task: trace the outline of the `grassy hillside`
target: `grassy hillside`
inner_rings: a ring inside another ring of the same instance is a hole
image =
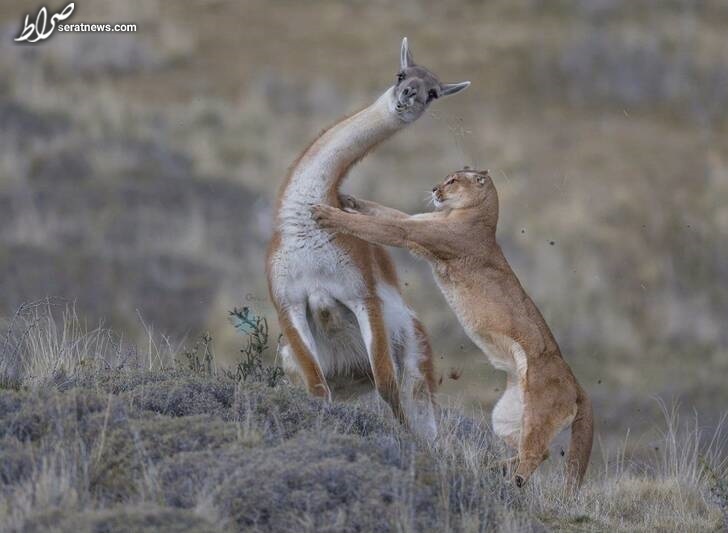
[[[722,436],[703,433],[669,414],[652,457],[632,458],[625,449],[606,452],[604,458],[595,458],[585,486],[577,497],[564,493],[563,458],[556,454],[521,491],[504,476],[497,464],[506,454],[480,415],[464,415],[459,407],[439,410],[440,437],[430,446],[403,432],[383,405],[368,397],[352,403],[323,403],[283,380],[259,382],[250,372],[244,380],[204,357],[208,351],[166,356],[151,347],[146,353],[125,346],[109,331],[87,331],[70,315],[58,322],[42,308],[20,314],[4,339],[0,362],[0,526],[2,531],[433,531],[534,531],[551,530],[666,531],[720,531],[728,508],[727,464]]]
[[[71,381],[47,393],[3,392],[0,398],[4,410],[2,460],[7,507],[0,516],[2,530],[126,530],[133,529],[151,530],[360,531],[423,530],[533,528],[534,519],[523,511],[523,500],[494,473],[469,468],[468,462],[486,462],[492,457],[485,444],[466,457],[453,449],[451,459],[435,460],[436,453],[414,443],[383,416],[364,408],[336,404],[325,406],[296,389],[255,384],[240,385],[224,379],[173,372],[111,372],[90,381]],[[481,444],[482,438],[471,425],[456,430],[460,438]]]

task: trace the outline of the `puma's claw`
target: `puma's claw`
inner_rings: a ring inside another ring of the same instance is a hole
[[[322,228],[333,228],[334,224],[335,213],[339,210],[330,206],[318,204],[312,206],[311,210],[314,221]]]

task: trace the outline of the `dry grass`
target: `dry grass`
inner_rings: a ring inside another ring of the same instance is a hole
[[[602,450],[602,463],[592,467],[591,476],[576,499],[559,491],[559,481],[551,479],[534,485],[531,490],[535,492],[539,514],[549,525],[558,530],[606,530],[660,532],[665,531],[719,531],[725,528],[724,513],[710,488],[712,471],[705,466],[712,466],[725,477],[728,472],[727,437],[724,417],[715,429],[708,431],[700,426],[697,413],[691,421],[683,421],[676,407],[669,408],[658,399],[664,418],[660,423],[660,437],[650,442],[652,450],[648,456],[635,458],[628,456],[626,440],[623,449],[615,451]]]
[[[147,335],[144,351],[140,352],[135,345],[127,344],[124,339],[113,334],[111,330],[101,326],[91,328],[78,316],[75,306],[59,299],[48,299],[22,305],[12,317],[5,321],[2,345],[4,354],[0,364],[0,381],[4,387],[36,388],[53,383],[59,384],[71,377],[83,374],[93,376],[101,372],[128,367],[144,369],[150,371],[168,368],[174,366],[174,358],[180,355],[181,347],[172,345],[166,337],[156,335],[140,316],[139,320]]]
[[[8,360],[25,362],[13,380],[3,379],[0,398],[0,530],[24,531],[35,530],[128,530],[130,524],[141,530],[297,530],[472,531],[499,530],[718,531],[725,527],[718,494],[711,490],[728,475],[724,425],[707,434],[696,418],[687,425],[676,410],[664,408],[663,432],[651,456],[630,458],[626,446],[616,451],[602,450],[603,460],[596,457],[585,485],[578,497],[565,493],[561,457],[550,459],[522,492],[502,476],[496,462],[506,453],[491,433],[482,412],[465,416],[458,406],[440,410],[440,437],[430,446],[401,431],[383,404],[368,396],[348,404],[326,404],[285,383],[271,388],[263,383],[235,381],[202,369],[194,374],[171,359],[163,365],[153,344],[145,357],[116,364],[120,352],[111,332],[85,329],[71,312],[57,319],[36,307],[30,325],[9,339],[0,357],[3,370],[11,369]]]

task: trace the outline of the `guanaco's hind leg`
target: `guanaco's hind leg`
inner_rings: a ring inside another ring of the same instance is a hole
[[[414,433],[429,442],[433,441],[437,436],[437,423],[435,418],[434,373],[431,348],[426,334],[421,324],[417,319],[413,319],[413,331],[407,334],[403,352],[402,369],[400,369],[400,384],[402,403],[408,419]]]
[[[287,342],[286,346],[292,356],[298,371],[304,381],[309,392],[313,395],[331,400],[331,393],[322,370],[316,357],[316,350],[315,341],[306,317],[306,303],[287,306],[279,316],[282,330]]]
[[[390,406],[395,416],[404,426],[409,427],[407,419],[401,403],[399,387],[397,375],[391,355],[387,330],[383,319],[381,304],[377,298],[370,298],[351,304],[350,308],[356,316],[369,358],[376,389],[381,396]]]

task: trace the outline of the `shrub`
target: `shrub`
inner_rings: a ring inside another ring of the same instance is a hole
[[[229,312],[230,319],[234,327],[240,332],[247,337],[245,346],[240,350],[242,357],[235,369],[230,375],[239,381],[252,381],[263,382],[272,387],[280,383],[284,375],[282,368],[276,365],[272,366],[264,366],[264,355],[268,349],[269,333],[268,323],[266,318],[255,314],[249,307],[237,308]],[[279,347],[281,338],[277,340]]]

